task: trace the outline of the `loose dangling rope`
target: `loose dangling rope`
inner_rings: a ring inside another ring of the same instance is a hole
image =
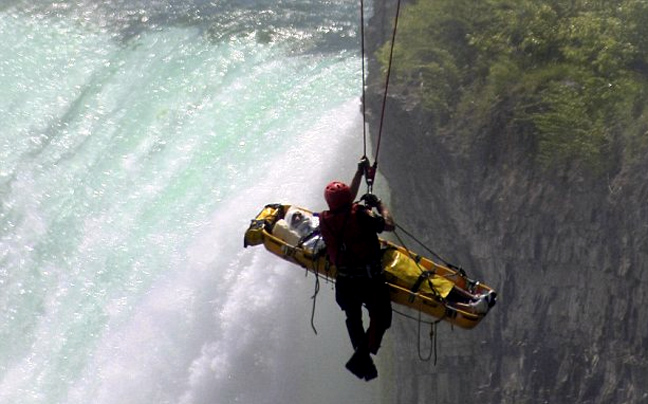
[[[430,324],[431,328],[430,333],[430,342],[431,346],[427,356],[423,356],[421,348],[421,326],[422,322],[421,317],[421,312],[419,309],[418,320],[418,328],[417,337],[418,355],[420,360],[424,362],[429,362],[434,354],[434,364],[436,367],[437,361],[437,345],[436,330],[438,323],[438,321]]]
[[[418,313],[418,320],[417,325],[418,323],[417,336],[417,341],[418,355],[420,360],[423,361],[428,361],[430,360],[434,350],[434,345],[433,343],[427,356],[425,358],[422,354],[421,345],[421,312],[419,308]],[[434,325],[431,325],[432,329],[434,328]]]
[[[315,276],[316,280],[315,281],[314,292],[311,298],[313,300],[311,316],[311,326],[316,336],[318,333],[314,323],[315,317],[316,304],[317,296],[319,292],[320,288],[320,284],[319,275],[318,271],[315,271]]]

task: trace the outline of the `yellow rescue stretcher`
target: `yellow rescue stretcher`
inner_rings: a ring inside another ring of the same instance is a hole
[[[451,292],[454,287],[474,295],[484,295],[495,292],[490,287],[468,278],[463,270],[456,270],[440,264],[384,239],[380,239],[383,252],[382,263],[386,281],[389,286],[392,301],[465,329],[473,329],[486,316],[487,310],[478,311],[464,302],[451,301]],[[337,272],[335,265],[328,260],[324,244],[318,231],[318,218],[308,210],[290,205],[269,204],[252,221],[244,236],[244,247],[263,244],[268,251],[284,259],[332,281],[336,278]],[[292,229],[290,223],[295,212],[306,217],[310,224],[311,231],[298,233],[309,226],[304,226],[300,229]]]

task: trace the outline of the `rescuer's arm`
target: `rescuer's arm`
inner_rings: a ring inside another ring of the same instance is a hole
[[[395,228],[395,223],[388,209],[384,203],[382,201],[378,200],[376,206],[377,209],[380,214],[384,219],[385,220],[385,224],[384,231],[393,231]]]
[[[364,201],[366,206],[377,209],[378,213],[382,216],[384,224],[383,228],[379,231],[393,231],[395,228],[395,223],[386,205],[374,194],[365,194],[361,199]]]
[[[355,202],[359,190],[362,178],[366,170],[369,166],[369,161],[366,157],[362,157],[358,164],[356,172],[352,180],[350,187],[352,198]]]

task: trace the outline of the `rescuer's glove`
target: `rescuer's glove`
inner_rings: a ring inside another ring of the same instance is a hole
[[[369,159],[365,156],[363,156],[358,163],[358,171],[360,171],[364,173],[370,168],[370,164]]]
[[[363,195],[361,198],[362,201],[364,201],[365,205],[372,208],[377,207],[381,202],[379,198],[376,195],[368,193],[368,194]]]

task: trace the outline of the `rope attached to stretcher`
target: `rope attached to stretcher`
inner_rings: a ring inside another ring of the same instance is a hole
[[[459,272],[463,272],[462,268],[458,267],[455,265],[449,262],[437,253],[430,248],[420,240],[416,238],[413,234],[409,232],[401,226],[399,224],[395,223],[396,228],[403,232],[405,234],[422,247],[429,253],[440,261],[446,266],[451,269],[459,271]]]
[[[434,273],[425,269],[426,268],[421,267],[420,262],[413,254],[402,239],[398,233],[399,232],[393,231],[396,237],[407,253],[407,254],[415,263],[420,272],[419,277],[410,291],[412,294],[410,297],[410,303],[414,300],[416,292],[417,292],[423,282],[427,281],[430,289],[433,293],[435,298],[440,302],[445,305],[445,299],[441,295],[436,289],[433,284],[430,278],[433,277]],[[397,225],[398,229],[401,227]]]

